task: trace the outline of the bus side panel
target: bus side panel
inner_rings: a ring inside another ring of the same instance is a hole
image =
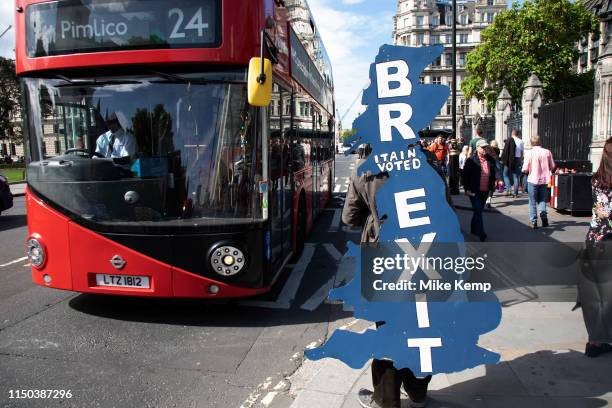
[[[173,296],[172,279],[172,268],[167,265],[120,245],[74,223],[70,223],[69,229],[71,246],[70,251],[73,270],[73,282],[75,291],[92,293],[143,296],[168,297]],[[96,281],[96,274],[140,276],[146,276],[150,278],[150,288],[146,289],[97,286]],[[111,259],[116,255],[122,256],[126,265],[120,269],[116,269],[111,263]]]
[[[307,234],[310,230],[312,225],[312,174],[308,175],[307,170],[303,170],[299,172],[296,172],[294,176],[295,180],[295,191],[293,199],[293,224],[292,231],[293,243],[292,247],[294,252],[296,251],[297,247],[296,247],[298,240],[297,238],[298,224],[301,220],[298,219],[298,215],[301,195],[304,195],[304,206],[303,210],[306,215],[306,231],[303,233]]]
[[[307,198],[307,233],[310,233],[314,223],[315,213],[315,204],[314,200],[316,191],[315,190],[315,168],[311,165],[307,170],[307,180],[305,188],[308,194],[306,194]]]
[[[42,201],[32,194],[28,189],[26,193],[26,204],[28,227],[28,237],[35,236],[45,246],[46,261],[41,269],[32,268],[32,279],[35,284],[60,289],[69,290],[73,290],[69,250],[69,233],[68,231],[69,219],[63,215],[55,211],[49,207]],[[51,279],[50,283],[46,284],[43,280],[43,275],[48,275]]]
[[[331,198],[331,185],[330,181],[331,167],[332,161],[326,161],[321,164],[322,168],[321,172],[319,186],[320,184],[320,210],[324,209],[328,204]]]

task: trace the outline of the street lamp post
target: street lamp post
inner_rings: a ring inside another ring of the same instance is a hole
[[[452,134],[450,144],[449,160],[448,164],[449,176],[449,190],[451,194],[459,194],[459,152],[457,149],[457,131],[456,126],[457,122],[456,117],[457,113],[456,100],[456,26],[457,19],[456,6],[456,0],[452,0],[452,13],[453,17],[452,28],[452,79],[451,83],[452,99]]]

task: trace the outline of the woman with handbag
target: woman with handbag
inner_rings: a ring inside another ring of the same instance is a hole
[[[581,262],[581,271],[578,284],[579,297],[585,323],[589,338],[584,354],[589,357],[595,357],[612,351],[612,296],[612,138],[609,138],[604,145],[601,162],[598,170],[593,176],[592,182],[593,212],[591,224],[586,237],[586,245]]]

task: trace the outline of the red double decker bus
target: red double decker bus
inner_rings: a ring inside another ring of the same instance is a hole
[[[305,1],[243,0],[16,0],[17,70],[22,82],[24,127],[27,155],[28,254],[34,283],[54,288],[90,293],[164,297],[246,297],[269,291],[289,257],[297,255],[317,213],[327,204],[332,192],[334,145],[334,105],[331,66]],[[268,87],[267,103],[249,103],[252,77]],[[260,64],[250,62],[253,57],[263,57],[262,73],[254,72]]]

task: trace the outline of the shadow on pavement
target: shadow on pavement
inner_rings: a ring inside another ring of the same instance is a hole
[[[349,317],[350,313],[341,311],[341,305],[325,305],[312,312],[298,309],[272,309],[240,306],[234,301],[216,301],[181,299],[159,299],[124,297],[102,295],[82,294],[70,300],[69,305],[74,310],[91,315],[122,321],[190,326],[213,327],[263,327],[312,323],[327,322],[331,314],[338,318]]]
[[[543,350],[492,366],[486,366],[483,376],[458,383],[467,373],[448,374],[448,379],[454,384],[437,391],[430,391],[428,407],[433,408],[443,407],[454,408],[492,407],[501,408],[511,407],[532,408],[594,408],[608,406],[610,401],[598,398],[612,392],[612,383],[609,376],[609,368],[612,361],[612,355],[591,359],[576,351],[559,351]]]
[[[22,227],[27,225],[27,220],[26,215],[0,215],[0,231],[3,231],[17,228]]]

